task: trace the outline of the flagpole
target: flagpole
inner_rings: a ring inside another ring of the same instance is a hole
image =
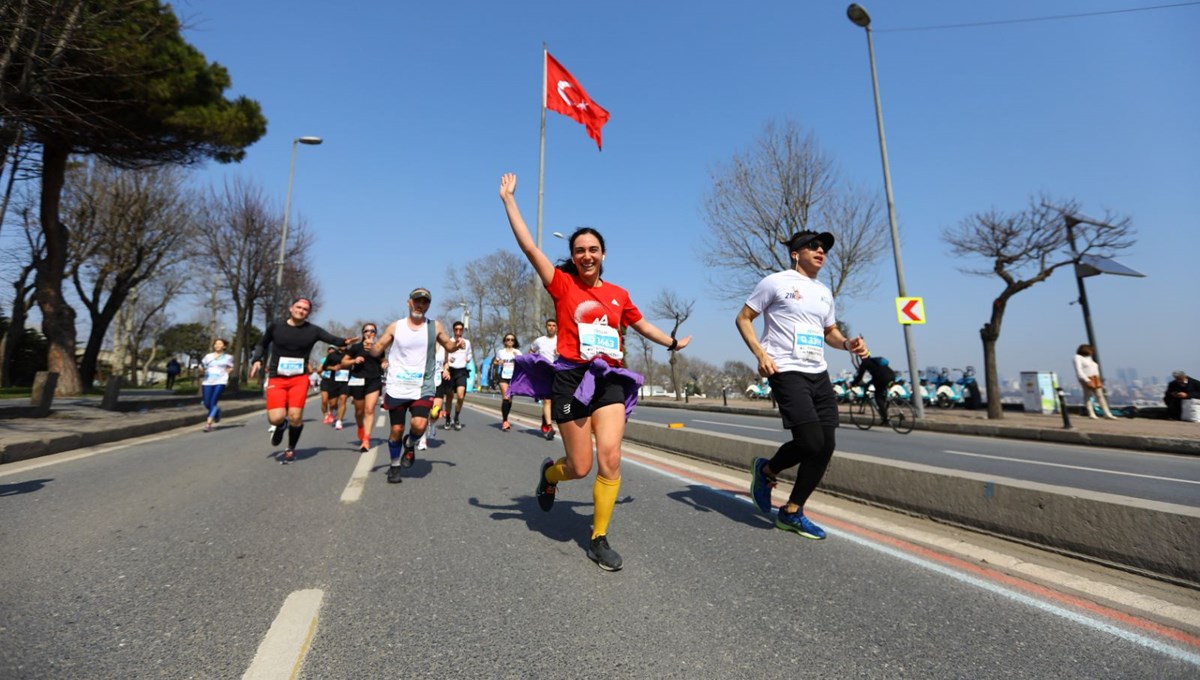
[[[547,87],[547,60],[548,48],[544,41],[543,46],[543,66],[540,133],[536,228],[536,246],[540,252],[542,248],[543,220],[544,186],[544,166],[546,115]],[[537,288],[535,282],[534,297],[534,328],[540,328],[543,319],[542,308],[542,294]]]

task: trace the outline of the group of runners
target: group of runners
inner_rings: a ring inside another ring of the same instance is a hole
[[[569,238],[569,258],[554,263],[536,245],[515,201],[516,175],[504,174],[499,192],[514,238],[554,302],[554,317],[546,321],[546,332],[522,355],[516,334],[506,334],[498,354],[502,431],[508,431],[512,397],[527,396],[543,400],[542,434],[553,440],[557,424],[565,456],[544,459],[538,469],[534,495],[542,511],[551,511],[559,484],[587,477],[594,467],[592,532],[586,552],[603,570],[619,571],[624,561],[610,543],[608,533],[621,481],[621,450],[626,421],[636,402],[641,376],[625,368],[622,329],[630,329],[673,352],[687,348],[692,336],[674,338],[645,319],[626,290],[602,278],[606,248],[603,236],[593,228],[579,228]],[[291,461],[302,430],[307,358],[317,341],[333,345],[320,370],[333,383],[345,383],[346,395],[332,384],[321,402],[326,421],[341,426],[347,396],[354,400],[362,451],[369,450],[371,422],[380,391],[390,424],[388,482],[400,483],[402,469],[411,465],[422,440],[442,413],[445,427],[459,430],[472,348],[459,321],[447,333],[441,322],[426,317],[432,298],[428,289],[416,288],[407,296],[408,315],[389,324],[381,335],[374,324],[363,325],[361,338],[339,338],[308,322],[312,302],[302,297],[292,303],[287,320],[270,324],[252,358],[251,377],[263,369],[263,358],[271,347],[266,398],[273,447],[288,438],[282,461]],[[835,447],[837,405],[824,355],[826,345],[864,357],[870,356],[863,338],[846,338],[837,327],[831,290],[816,278],[835,240],[829,232],[799,231],[785,241],[793,267],[765,277],[748,296],[734,323],[771,386],[783,423],[793,436],[770,459],[758,458],[751,464],[749,494],[762,513],[773,512],[772,491],[781,472],[799,466],[790,496],[775,515],[775,526],[811,539],[823,539],[827,534],[804,514],[804,505],[824,474]],[[764,332],[758,337],[752,324],[762,315]]]

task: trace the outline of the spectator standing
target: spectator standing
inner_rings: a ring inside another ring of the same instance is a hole
[[[1091,404],[1093,397],[1100,407],[1105,418],[1112,419],[1116,418],[1110,411],[1104,392],[1104,388],[1097,362],[1092,358],[1095,350],[1088,344],[1083,344],[1078,347],[1074,360],[1075,371],[1083,392],[1084,406],[1088,416],[1093,419],[1098,418]]]
[[[173,389],[177,377],[181,371],[181,366],[177,359],[173,357],[166,363],[166,382],[165,386],[168,390]]]

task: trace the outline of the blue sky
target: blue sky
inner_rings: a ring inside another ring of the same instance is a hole
[[[696,300],[688,352],[719,365],[727,359],[751,360],[732,323],[738,307],[715,296],[723,283],[700,263],[697,250],[706,228],[700,208],[713,168],[755,141],[768,121],[790,119],[812,132],[846,179],[883,193],[865,35],[845,18],[846,1],[687,2],[332,3],[311,1],[186,0],[175,5],[191,43],[232,72],[233,90],[262,102],[269,129],[240,165],[204,167],[200,180],[216,182],[231,172],[251,178],[284,203],[292,138],[321,135],[324,145],[299,149],[292,209],[317,235],[316,271],[325,297],[316,320],[389,319],[414,285],[430,287],[437,312],[446,269],[514,245],[496,191],[502,172],[519,174],[518,198],[532,227],[536,209],[542,42],[611,114],[600,153],[580,125],[551,112],[547,120],[545,207],[546,250],[553,257],[565,255],[565,245],[548,234],[588,224],[603,232],[608,243],[606,278],[627,288],[644,309],[662,288]],[[1119,260],[1147,274],[1143,279],[1107,276],[1086,279],[1098,345],[1108,373],[1121,366],[1162,377],[1178,367],[1200,375],[1197,260],[1200,187],[1200,52],[1195,45],[1200,5],[1072,19],[926,31],[892,29],[1040,17],[1154,6],[1154,0],[1052,0],[975,3],[932,1],[864,3],[870,12],[908,293],[925,298],[929,323],[913,330],[919,365],[983,366],[978,331],[1002,282],[959,273],[956,263],[939,234],[977,211],[1022,209],[1033,193],[1078,200],[1090,215],[1109,209],[1132,217],[1139,242]],[[1075,346],[1087,340],[1072,275],[1064,270],[1011,300],[998,350],[1000,371],[1053,370],[1068,376]],[[878,287],[870,298],[843,302],[838,314],[867,337],[875,352],[903,362],[903,334],[895,318],[896,279],[890,252],[879,262]],[[379,299],[381,281],[394,282],[395,299]],[[833,370],[849,362],[835,352]]]

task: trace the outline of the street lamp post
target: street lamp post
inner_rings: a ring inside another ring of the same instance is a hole
[[[323,141],[322,137],[312,136],[304,136],[293,139],[289,172],[288,187],[286,196],[284,217],[282,227],[282,233],[278,259],[275,285],[270,314],[276,314],[282,288],[286,245],[288,233],[290,207],[294,177],[294,173],[297,149],[298,144],[313,145],[320,145]],[[269,316],[265,322],[270,323]]]
[[[847,15],[851,22],[864,29],[866,33],[874,99],[887,205],[897,280],[899,297],[907,297],[897,222],[896,218],[886,143],[870,25],[870,17],[866,9],[857,4],[850,4],[847,9]],[[920,393],[920,386],[915,349],[910,326],[905,324],[903,329],[912,390],[912,402],[918,419],[924,416],[923,400]]]

